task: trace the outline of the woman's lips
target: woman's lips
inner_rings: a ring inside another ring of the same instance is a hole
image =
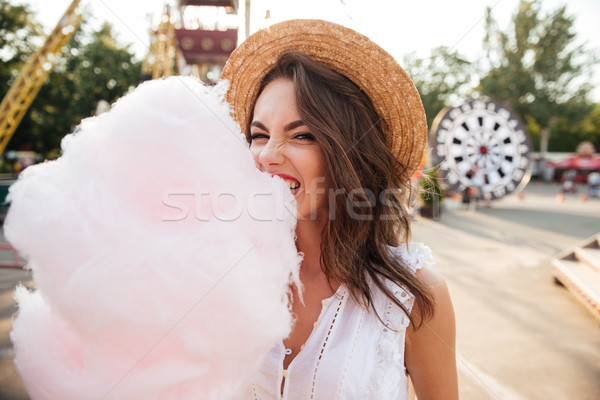
[[[292,176],[284,174],[273,174],[280,177],[281,178],[288,184],[291,191],[294,196],[298,194],[300,187],[300,183],[297,179]]]

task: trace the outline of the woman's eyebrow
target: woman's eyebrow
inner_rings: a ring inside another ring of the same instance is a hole
[[[267,132],[268,134],[269,130],[265,127],[264,123],[263,125],[260,121],[253,121],[251,124],[251,126],[254,126],[258,128]]]
[[[287,131],[289,131],[301,126],[305,126],[306,125],[302,120],[299,120],[291,122],[284,126],[284,130]]]
[[[289,123],[284,126],[284,131],[288,131],[292,130],[301,126],[305,126],[306,125],[302,120],[298,120]],[[269,132],[269,131],[264,124],[259,121],[254,120],[256,121],[252,121],[251,125],[267,132]]]

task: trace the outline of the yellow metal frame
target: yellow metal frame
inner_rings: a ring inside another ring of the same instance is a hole
[[[80,24],[82,17],[79,7],[80,0],[73,0],[71,4],[55,28],[47,38],[43,46],[38,49],[30,58],[0,104],[0,154],[4,152],[5,148],[28,109],[38,93],[45,80],[50,73],[62,48],[67,44]]]
[[[175,30],[169,6],[166,5],[157,30],[151,33],[149,51],[142,64],[142,73],[146,75],[151,75],[153,79],[170,76],[173,75],[173,66],[175,55]]]

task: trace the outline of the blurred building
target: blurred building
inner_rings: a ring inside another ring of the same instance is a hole
[[[150,44],[148,53],[143,62],[142,69],[143,79],[155,79],[172,75],[193,75],[210,84],[214,83],[219,79],[221,71],[227,59],[238,43],[238,0],[179,0],[174,10],[168,3],[164,9],[157,28],[150,31]]]

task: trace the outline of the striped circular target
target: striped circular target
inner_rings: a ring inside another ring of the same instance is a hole
[[[498,199],[520,187],[526,185],[530,177],[530,156],[531,142],[525,129],[517,117],[506,107],[492,100],[475,99],[469,101],[458,107],[443,109],[433,123],[430,138],[433,162],[441,168],[443,180],[447,188],[459,191],[467,189],[476,189],[481,199],[487,200]]]

